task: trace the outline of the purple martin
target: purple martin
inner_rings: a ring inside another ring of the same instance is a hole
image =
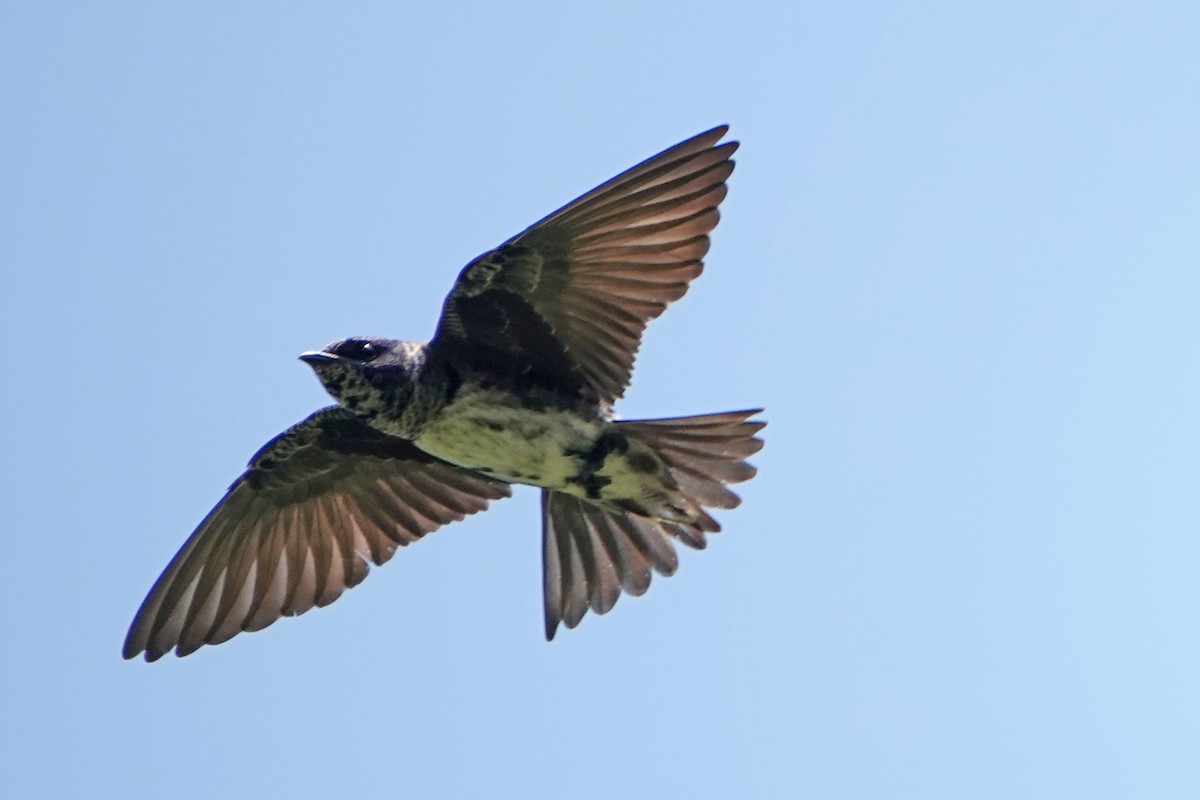
[[[643,330],[700,275],[738,142],[719,143],[729,129],[723,125],[667,149],[578,198],[464,267],[447,298],[434,336],[428,343],[355,336],[300,355],[336,401],[268,442],[173,558],[138,610],[124,644],[123,655],[154,661],[172,649],[180,656],[332,602],[402,547],[511,493],[514,482],[541,488],[545,635],[552,639],[559,623],[573,629],[588,610],[606,614],[623,591],[638,596],[647,590],[653,571],[670,576],[678,566],[673,539],[699,550],[719,527],[705,508],[734,508],[741,500],[725,485],[750,479],[756,470],[743,460],[761,448],[759,409],[650,420],[616,420],[611,409],[628,384]]]

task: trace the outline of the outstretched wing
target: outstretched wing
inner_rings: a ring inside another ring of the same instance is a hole
[[[434,351],[497,373],[538,377],[558,388],[607,404],[624,394],[645,325],[686,292],[689,282],[700,274],[712,231],[719,219],[717,208],[727,193],[725,182],[733,170],[736,142],[717,144],[729,129],[724,125],[674,146],[592,190],[466,266],[446,300],[433,345]]]
[[[379,433],[338,407],[326,407],[278,436],[253,456],[248,469],[200,524],[162,574],[139,609],[125,641],[123,656],[130,659],[144,651],[146,661],[154,661],[173,648],[180,657],[204,645],[222,643],[240,632],[263,629],[281,617],[301,614],[315,606],[325,606],[367,576],[368,560],[378,566],[389,559],[397,547],[406,545],[445,524],[486,508],[489,501],[510,495],[509,485],[435,459],[408,442]]]

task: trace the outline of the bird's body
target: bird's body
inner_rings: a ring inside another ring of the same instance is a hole
[[[371,378],[350,365],[317,352],[305,355],[333,396],[367,424],[384,434],[408,440],[425,452],[454,465],[474,470],[505,482],[531,485],[673,521],[694,522],[696,514],[676,507],[664,463],[652,449],[616,430],[607,407],[496,373],[442,363],[437,352],[431,354],[428,343],[400,342],[377,338],[358,338],[332,344],[329,349],[370,344],[391,361]]]
[[[366,576],[366,562],[383,563],[400,547],[509,493],[509,483],[542,488],[546,634],[550,639],[560,621],[573,628],[588,609],[605,614],[624,591],[641,595],[652,570],[671,575],[677,564],[672,538],[703,548],[706,534],[720,529],[704,507],[733,508],[740,501],[724,484],[748,479],[755,471],[742,459],[761,448],[752,411],[644,421],[615,421],[610,408],[626,387],[642,329],[699,274],[736,143],[717,145],[724,127],[683,142],[597,188],[464,267],[445,304],[437,332],[429,343],[356,336],[301,355],[339,405],[321,410],[266,444],[173,560],[141,606],[123,652],[153,660],[172,648],[181,655],[331,601]]]
[[[413,441],[422,450],[456,465],[480,471],[502,480],[566,491],[584,468],[584,458],[605,427],[599,418],[554,404],[532,402],[505,390],[482,385],[473,381],[462,386],[450,403],[425,425]]]
[[[448,407],[427,425],[413,442],[424,451],[456,465],[473,469],[508,482],[537,486],[615,508],[634,511],[643,515],[680,522],[694,522],[698,508],[688,508],[685,500],[672,485],[664,463],[647,444],[629,438],[605,417],[555,405],[531,404],[505,391],[468,384]]]

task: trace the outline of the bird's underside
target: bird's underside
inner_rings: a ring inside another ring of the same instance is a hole
[[[436,335],[428,344],[359,337],[303,355],[339,404],[317,412],[265,445],[167,567],[138,611],[125,642],[124,655],[155,660],[173,649],[180,656],[332,601],[402,547],[511,493],[510,482],[542,487],[545,632],[551,639],[559,623],[574,628],[588,609],[605,614],[622,593],[643,594],[653,571],[669,576],[677,566],[674,539],[699,549],[719,526],[705,508],[733,508],[740,501],[726,486],[755,474],[744,459],[761,448],[756,410],[657,420],[613,421],[609,409],[626,389],[643,329],[699,275],[737,144],[718,142],[728,129],[720,127],[679,144],[596,188],[465,267],[446,300]]]

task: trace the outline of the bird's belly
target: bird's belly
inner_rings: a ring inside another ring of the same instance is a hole
[[[463,392],[425,427],[414,443],[426,452],[457,465],[477,470],[507,481],[558,489],[570,487],[570,480],[580,472],[583,456],[604,427],[604,423],[557,408],[530,409],[508,393],[492,390]]]

